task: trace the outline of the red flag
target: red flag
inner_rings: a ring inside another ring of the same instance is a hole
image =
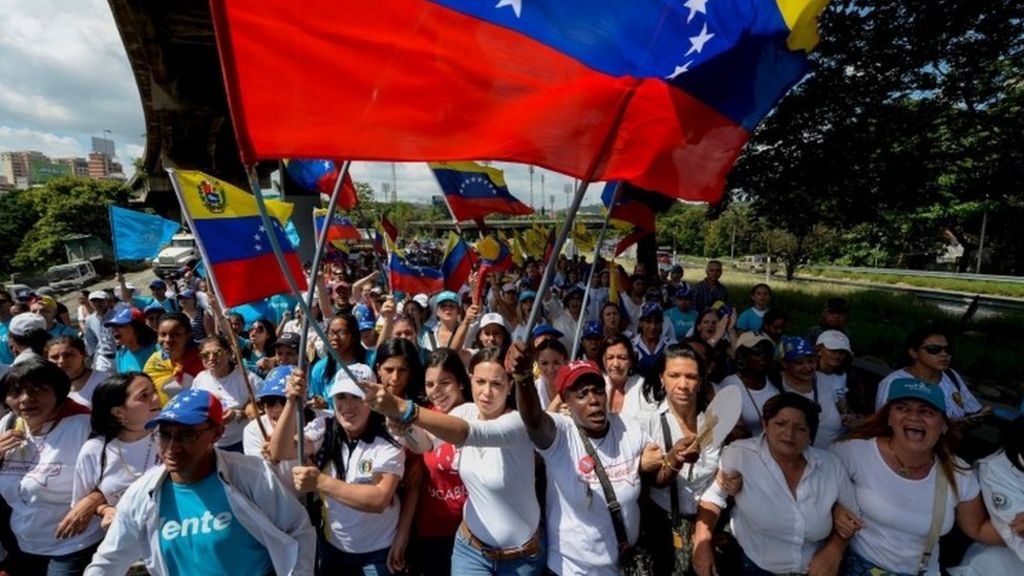
[[[397,244],[398,232],[397,228],[386,216],[382,216],[380,221],[382,230],[387,234],[388,238],[392,244]]]
[[[511,0],[484,2],[469,0],[309,0],[297,8],[294,0],[211,0],[211,8],[237,140],[244,164],[267,158],[327,156],[357,160],[450,161],[482,159],[505,160],[540,165],[580,178],[629,181],[647,189],[695,200],[718,201],[723,191],[724,179],[752,130],[807,69],[807,52],[817,43],[816,17],[828,0],[793,0],[786,2],[706,2],[696,10],[688,3],[659,0]]]

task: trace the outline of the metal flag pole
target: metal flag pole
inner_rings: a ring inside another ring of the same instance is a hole
[[[316,279],[319,272],[328,237],[329,225],[335,211],[342,186],[350,167],[351,161],[345,161],[342,166],[328,202],[327,211],[322,229],[318,233],[311,270],[311,277],[304,303],[303,320],[301,327],[299,349],[300,353],[298,368],[305,372],[309,361],[307,352],[308,338],[308,332],[312,321],[311,312],[316,290]],[[305,445],[301,439],[305,424],[304,402],[297,405],[297,416],[296,420],[297,430],[297,455],[299,463],[305,463]],[[329,349],[326,338],[324,339],[325,347]]]
[[[262,223],[267,232],[267,236],[279,267],[292,293],[299,297],[298,304],[306,318],[311,317],[311,308],[301,297],[302,293],[286,261],[278,239],[261,190],[255,164],[245,166],[250,183]],[[329,346],[325,346],[325,350],[334,358],[337,363],[354,382],[359,380],[351,371],[337,352]],[[310,326],[319,337],[327,344],[328,339],[324,330],[319,324],[310,322]]]
[[[616,186],[613,192],[611,202],[602,225],[598,238],[593,259],[584,291],[580,315],[576,325],[570,359],[575,360],[578,354],[581,338],[582,330],[585,323],[586,314],[590,294],[597,266],[598,260],[601,254],[602,245],[609,225],[612,211],[619,199],[623,189],[624,184],[621,180]]]
[[[610,129],[597,153],[593,159],[577,189],[555,242],[550,260],[546,264],[544,273],[537,291],[538,296],[535,300],[528,318],[526,329],[527,339],[535,326],[543,304],[543,300],[552,282],[558,258],[569,234],[589,184],[597,172],[598,167],[604,160],[614,141],[615,136],[629,103],[635,94],[638,83],[633,83],[622,97],[622,102],[617,111]]]

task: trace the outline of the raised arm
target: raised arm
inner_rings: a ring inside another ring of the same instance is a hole
[[[373,410],[392,420],[406,424],[412,423],[441,440],[461,447],[466,441],[469,434],[470,426],[465,420],[432,410],[422,410],[410,400],[402,399],[387,391],[385,387],[378,383],[368,382],[359,382],[366,395],[366,401]]]
[[[304,405],[306,397],[306,380],[304,372],[296,368],[289,377],[286,389],[286,404],[275,426],[268,445],[270,456],[274,461],[293,460],[297,458],[297,439],[299,435],[297,429],[297,410]],[[311,457],[313,452],[313,443],[305,439],[307,457]]]
[[[506,370],[513,374],[513,379],[515,383],[517,406],[528,433],[530,439],[536,448],[544,450],[552,445],[556,437],[557,432],[554,420],[541,404],[532,376],[531,370],[533,363],[532,355],[524,342],[514,342],[509,349],[506,361]]]

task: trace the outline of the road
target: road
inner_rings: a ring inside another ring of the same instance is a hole
[[[149,295],[149,291],[148,286],[156,277],[152,270],[147,268],[141,271],[124,273],[126,282],[134,285],[136,290],[136,295]],[[61,295],[57,299],[72,311],[76,310],[79,291],[74,291]],[[83,288],[89,291],[102,290],[112,290],[117,284],[115,277],[110,277],[90,286]]]

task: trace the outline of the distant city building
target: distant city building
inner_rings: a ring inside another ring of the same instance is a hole
[[[77,177],[89,177],[89,167],[88,162],[85,158],[75,157],[69,157],[67,158],[57,158],[53,160],[55,163],[65,165],[69,167],[71,171],[71,175]]]
[[[105,155],[109,159],[115,158],[115,142],[110,139],[95,137],[91,137],[92,152]]]
[[[105,179],[109,178],[124,179],[123,169],[120,163],[114,161],[109,157],[102,153],[96,152],[89,153],[87,164],[88,177],[95,179]]]
[[[125,180],[122,165],[104,152],[90,152],[88,159],[79,157],[51,158],[38,151],[0,151],[0,187],[22,189],[26,189],[31,186],[44,184],[55,178],[71,176],[98,179],[106,179]],[[113,150],[113,141],[94,138],[94,147],[98,145],[108,151]]]

